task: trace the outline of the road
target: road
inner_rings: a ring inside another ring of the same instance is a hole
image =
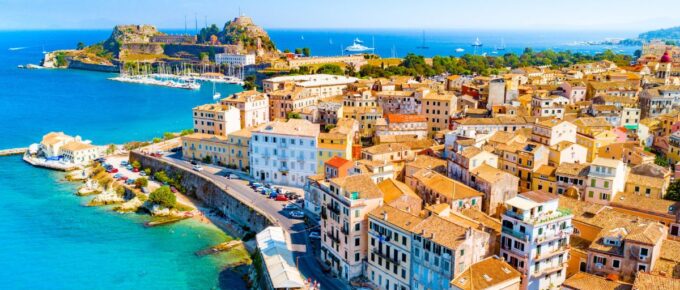
[[[290,236],[291,247],[299,270],[305,278],[310,278],[320,283],[322,289],[342,290],[346,289],[350,289],[348,284],[341,280],[322,272],[321,267],[315,258],[314,250],[311,246],[306,225],[302,220],[288,218],[283,209],[285,203],[272,200],[256,192],[248,186],[247,180],[251,178],[240,172],[230,170],[220,167],[203,165],[204,170],[200,172],[191,170],[193,165],[188,162],[172,156],[167,155],[162,158],[165,161],[205,177],[215,182],[220,185],[227,186],[229,193],[243,200],[250,201],[251,205],[271,216]],[[241,179],[229,179],[224,176],[232,173],[237,174]]]

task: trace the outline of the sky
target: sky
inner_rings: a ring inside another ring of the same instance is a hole
[[[183,28],[186,16],[191,29],[197,17],[199,27],[203,26],[206,20],[221,27],[225,22],[241,13],[252,17],[256,23],[266,28],[391,29],[461,29],[494,30],[570,30],[643,31],[680,25],[680,18],[674,17],[680,9],[680,1],[674,0],[507,0],[438,0],[333,0],[174,0],[0,0],[0,30],[46,29],[108,29],[117,24],[151,24],[161,28]]]

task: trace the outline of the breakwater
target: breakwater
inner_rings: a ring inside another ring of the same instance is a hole
[[[130,152],[130,162],[138,161],[144,168],[149,168],[154,172],[163,171],[169,176],[181,176],[180,181],[181,185],[186,189],[186,194],[196,198],[201,201],[207,206],[219,211],[231,220],[242,227],[246,227],[255,232],[259,232],[269,226],[276,224],[275,219],[260,209],[251,205],[250,201],[244,200],[235,194],[230,194],[229,190],[224,188],[210,179],[197,172],[185,169],[158,158],[150,156],[134,151]]]
[[[24,154],[28,149],[29,148],[27,148],[13,148],[9,149],[6,149],[0,150],[0,156],[20,155]]]

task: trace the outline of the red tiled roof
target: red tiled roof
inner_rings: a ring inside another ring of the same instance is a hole
[[[346,159],[336,156],[333,157],[325,162],[328,165],[335,168],[339,168],[350,161]]]
[[[425,116],[418,115],[404,114],[388,114],[387,113],[386,118],[388,121],[388,123],[400,123],[419,122],[427,122],[427,120]]]

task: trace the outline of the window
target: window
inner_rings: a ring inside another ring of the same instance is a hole
[[[617,269],[620,268],[620,260],[613,260],[612,265],[612,267]]]
[[[645,248],[640,248],[640,256],[643,257],[647,257],[649,252],[649,249]]]

